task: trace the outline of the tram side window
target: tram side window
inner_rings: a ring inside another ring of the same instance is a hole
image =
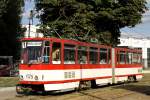
[[[53,43],[52,48],[52,63],[55,64],[60,64],[61,62],[61,44],[59,43]]]
[[[135,53],[133,53],[132,59],[132,63],[135,64],[137,63],[137,54]]]
[[[132,64],[132,53],[131,52],[127,52],[126,55],[126,64]]]
[[[79,47],[78,48],[78,63],[81,64],[87,64],[87,47],[81,46]]]
[[[65,44],[64,47],[64,64],[75,64],[75,47],[76,46],[72,45]]]
[[[96,48],[91,47],[90,50],[89,54],[90,52],[90,58],[89,61],[90,59],[90,64],[97,64],[98,58],[98,49]]]
[[[142,63],[141,54],[139,53],[134,53],[136,52],[133,53],[132,62],[134,64],[141,64]]]
[[[45,41],[44,48],[43,61],[43,63],[49,63],[50,57],[50,42],[49,41]]]
[[[107,49],[103,48],[100,48],[100,64],[107,64],[107,53],[108,53]]]
[[[120,50],[119,55],[120,64],[125,64],[125,54],[126,56],[125,51],[121,51]]]

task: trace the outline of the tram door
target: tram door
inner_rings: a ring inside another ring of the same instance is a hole
[[[59,43],[55,42],[54,42],[52,46],[52,64],[61,64],[61,43],[57,42]]]
[[[82,79],[84,76],[84,67],[85,69],[88,62],[88,58],[87,54],[88,56],[87,47],[83,46],[79,46],[78,49],[78,58],[77,56],[79,67],[80,65],[80,78]]]

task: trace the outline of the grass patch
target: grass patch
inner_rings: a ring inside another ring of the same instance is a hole
[[[18,82],[19,78],[17,77],[0,77],[0,87],[11,87],[16,86],[16,85]]]

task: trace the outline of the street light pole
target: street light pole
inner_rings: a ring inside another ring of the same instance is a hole
[[[30,30],[31,24],[30,23],[30,19],[29,17],[29,21],[28,32],[28,37],[30,37]]]
[[[28,36],[29,38],[30,36],[31,24],[30,20],[31,21],[32,19],[32,26],[33,24],[33,16],[34,18],[33,10],[30,10],[29,21],[29,25],[28,29],[29,27]]]

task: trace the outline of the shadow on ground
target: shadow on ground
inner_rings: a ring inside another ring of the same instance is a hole
[[[45,92],[40,92],[42,91],[36,92],[24,92],[20,94],[16,95],[19,97],[20,96],[49,96],[47,95],[52,96],[59,96],[67,94],[75,93],[75,90],[71,90],[73,91],[62,91],[64,92],[59,91]]]
[[[145,85],[121,85],[123,86],[115,87],[115,89],[118,89],[116,88],[121,89],[119,88],[124,89],[136,92],[144,94],[150,96],[150,84],[149,86]]]

